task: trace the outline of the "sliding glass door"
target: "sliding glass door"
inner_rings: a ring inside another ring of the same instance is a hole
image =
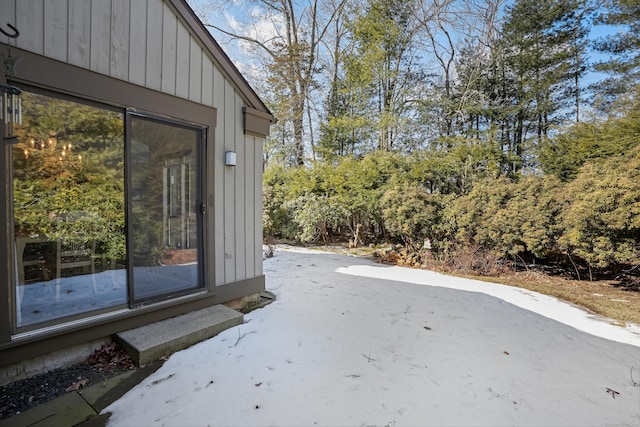
[[[201,225],[201,201],[198,175],[202,134],[202,130],[136,115],[130,115],[131,142],[130,179],[130,256],[132,268],[130,272],[133,286],[133,302],[137,303],[180,294],[202,286],[201,243],[199,238]]]
[[[23,87],[23,123],[14,127],[18,142],[12,148],[12,164],[10,172],[13,184],[13,239],[10,243],[13,247],[15,275],[15,325],[22,330],[34,329],[95,314],[129,307],[194,292],[203,286],[202,260],[201,163],[205,128],[190,124],[136,114],[98,104]]]
[[[85,313],[125,306],[128,302],[126,275],[125,230],[124,113],[101,106],[25,90],[23,94],[23,123],[14,129],[18,139],[12,150],[13,220],[16,280],[15,289],[16,326],[23,327],[45,323],[50,324],[61,318],[76,318]]]

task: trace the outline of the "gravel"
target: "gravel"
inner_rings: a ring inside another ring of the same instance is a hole
[[[35,376],[13,382],[0,387],[0,420],[16,415],[30,408],[47,402],[57,397],[92,385],[127,371],[137,368],[127,354],[113,342],[104,346],[98,350],[83,363],[57,369]]]

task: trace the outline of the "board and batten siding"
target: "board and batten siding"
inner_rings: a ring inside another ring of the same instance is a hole
[[[207,226],[213,229],[214,241],[210,246],[208,262],[214,262],[214,268],[209,270],[216,286],[262,275],[262,217],[262,138],[244,134],[242,108],[248,105],[230,77],[224,72],[226,68],[218,63],[176,11],[170,1],[160,0],[1,0],[0,6],[1,23],[12,22],[20,31],[20,37],[9,40],[9,44],[34,53],[134,84],[182,98],[217,109],[217,128],[209,134],[209,161],[208,204],[213,206],[214,215],[207,218]],[[224,166],[225,151],[236,151],[237,167]]]

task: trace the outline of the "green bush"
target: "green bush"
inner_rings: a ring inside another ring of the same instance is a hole
[[[440,194],[428,194],[420,184],[404,183],[390,188],[385,192],[380,201],[385,228],[390,232],[392,237],[398,237],[409,247],[415,250],[419,250],[426,239],[432,240],[436,238],[435,231],[440,220],[443,209]]]
[[[318,196],[312,193],[308,193],[284,204],[293,211],[293,219],[299,228],[299,234],[296,236],[299,241],[304,243],[313,242],[321,239],[324,244],[328,243],[330,236],[338,234],[340,229],[344,226],[349,215],[348,210],[341,205],[337,199],[326,196]]]
[[[640,145],[628,152],[603,161],[586,163],[580,170],[574,181],[567,186],[569,203],[563,213],[564,233],[560,240],[562,247],[570,254],[576,255],[586,261],[589,265],[601,268],[637,262],[639,256],[638,247],[640,240]]]

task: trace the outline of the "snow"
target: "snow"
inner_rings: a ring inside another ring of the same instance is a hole
[[[239,426],[361,426],[498,425],[511,426],[640,425],[640,389],[633,380],[640,383],[640,336],[636,325],[624,328],[548,296],[501,285],[446,276],[427,271],[377,265],[365,259],[282,246],[264,264],[268,288],[277,295],[277,301],[245,316],[245,323],[171,356],[160,369],[103,411],[112,413],[108,426],[203,426],[210,425]]]

